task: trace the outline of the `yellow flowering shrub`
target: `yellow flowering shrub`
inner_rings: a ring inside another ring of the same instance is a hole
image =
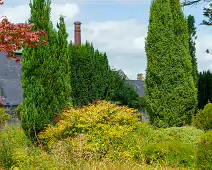
[[[140,123],[138,119],[138,111],[134,109],[126,107],[120,106],[104,101],[100,101],[95,104],[85,107],[77,109],[72,108],[72,109],[64,111],[59,122],[58,122],[56,126],[50,125],[46,128],[46,130],[40,133],[39,138],[48,148],[57,148],[59,143],[58,141],[63,141],[64,145],[69,146],[70,156],[80,158],[97,158],[106,157],[111,150],[118,150],[122,137],[126,137],[128,135],[136,129]]]

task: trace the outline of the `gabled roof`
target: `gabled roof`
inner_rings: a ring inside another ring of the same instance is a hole
[[[129,79],[124,72],[120,69],[117,71],[116,71],[120,76],[126,80],[130,80]]]
[[[132,85],[134,86],[137,91],[137,92],[140,97],[144,97],[144,81],[138,80],[127,80],[127,82],[128,82]]]

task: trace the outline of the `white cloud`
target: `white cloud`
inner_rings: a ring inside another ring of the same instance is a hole
[[[51,20],[55,26],[58,21],[60,15],[61,15],[65,16],[65,20],[67,23],[72,22],[74,21],[76,16],[79,14],[80,10],[78,5],[73,3],[61,3],[63,4],[59,3],[52,3],[51,7],[52,9],[51,16]]]
[[[95,48],[97,48],[102,52],[106,52],[109,59],[110,65],[118,69],[122,69],[126,73],[128,77],[132,79],[136,79],[136,74],[140,72],[145,74],[146,64],[146,57],[144,48],[145,46],[145,38],[147,35],[147,26],[142,21],[134,19],[127,20],[111,21],[94,22],[96,18],[92,18],[83,24],[82,22],[82,42],[88,41],[93,43]],[[65,20],[67,25],[67,30],[71,36],[68,38],[73,40],[74,27],[73,23],[80,14],[80,3],[91,2],[91,0],[52,0],[52,20],[55,25],[58,20],[60,14],[66,16]],[[197,34],[198,38],[196,44],[197,51],[198,65],[200,71],[210,68],[212,69],[212,54],[206,54],[204,50],[209,49],[212,53],[212,38],[211,33],[206,32],[202,27],[201,29]],[[29,0],[22,0],[18,1],[10,0],[6,0],[10,6],[6,5],[1,7],[0,16],[6,15],[10,21],[17,23],[24,22],[29,18],[30,10],[29,5]],[[128,3],[141,2],[144,0],[135,0],[128,1],[115,0],[121,3]],[[11,6],[12,2],[20,4]],[[94,2],[99,2],[103,0],[101,0]]]
[[[211,34],[208,32],[203,28],[199,33],[196,42],[196,50],[197,50],[196,54],[198,61],[198,67],[199,71],[208,70],[208,69],[212,69],[212,38]],[[209,49],[210,53],[211,54],[206,53],[206,49]]]
[[[82,24],[82,42],[88,41],[93,43],[95,48],[98,48],[102,52],[106,52],[108,56],[111,65],[118,69],[122,69],[126,73],[128,77],[132,79],[136,79],[136,75],[140,72],[144,73],[146,66],[146,60],[144,48],[145,44],[145,39],[147,31],[147,26],[140,21],[133,19],[128,20],[118,21],[95,22],[91,22],[87,24]],[[73,35],[70,35],[70,39],[74,40],[73,39]]]
[[[59,17],[60,15],[64,15],[66,18],[64,19],[68,22],[73,22],[75,17],[79,14],[79,7],[77,4],[71,3],[52,3],[51,6],[52,9],[51,14],[51,19],[54,25],[59,21]],[[28,4],[24,4],[26,5],[20,5],[12,7],[1,7],[0,16],[7,16],[8,20],[14,23],[22,23],[28,20],[30,16],[30,8]]]
[[[30,9],[28,5],[18,5],[20,6],[10,7],[2,7],[0,14],[0,16],[5,16],[9,19],[8,20],[14,23],[24,23],[29,18],[30,14]]]

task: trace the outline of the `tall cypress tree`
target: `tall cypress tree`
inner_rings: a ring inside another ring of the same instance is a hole
[[[42,46],[41,44],[39,48],[35,49],[24,48],[22,66],[22,82],[24,94],[24,98],[23,103],[21,116],[22,118],[22,126],[26,131],[29,136],[33,137],[42,130],[43,130],[46,125],[52,122],[61,111],[68,101],[70,97],[70,79],[67,55],[67,45],[66,38],[67,40],[67,35],[63,18],[60,18],[60,23],[57,25],[59,30],[58,33],[53,28],[53,26],[50,20],[50,14],[51,10],[50,5],[51,4],[50,0],[33,0],[33,3],[30,3],[31,12],[31,16],[28,23],[36,23],[36,29],[40,29],[44,30],[48,35],[48,45]]]
[[[86,43],[86,44],[75,47],[70,42],[69,49],[70,53],[72,53],[70,60],[71,70],[71,78],[72,94],[73,102],[74,106],[83,106],[93,102],[100,99],[105,99],[105,94],[107,83],[106,85],[107,78],[107,74],[109,67],[107,56],[94,49],[93,45],[87,42]]]
[[[197,102],[197,90],[195,89],[192,74],[191,56],[189,54],[188,33],[186,20],[183,15],[179,0],[153,0],[150,10],[150,16],[148,34],[146,42],[147,66],[146,89],[146,98],[147,110],[149,114],[151,123],[157,127],[162,127],[181,126],[185,123],[191,123],[192,114],[194,113]]]
[[[198,69],[197,65],[196,50],[195,45],[196,45],[195,41],[197,37],[196,36],[196,32],[195,21],[194,16],[189,15],[187,19],[188,26],[189,42],[189,48],[190,54],[192,58],[192,73],[194,81],[196,88],[198,85]]]

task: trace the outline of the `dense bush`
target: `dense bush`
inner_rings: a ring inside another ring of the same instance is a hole
[[[9,169],[7,170],[12,169],[16,167],[20,168],[20,170],[37,169],[54,169],[56,165],[52,159],[49,159],[48,155],[42,153],[42,152],[39,148],[34,146],[26,135],[22,129],[15,126],[12,127],[6,126],[4,130],[5,131],[1,131],[0,136],[0,164],[3,164],[4,168]]]
[[[151,125],[147,124],[138,123],[134,113],[130,113],[132,109],[114,106],[109,108],[107,104],[101,104],[101,109],[94,105],[80,109],[66,111],[58,125],[53,128],[53,126],[41,135],[43,135],[43,139],[37,143],[37,146],[33,145],[24,133],[23,129],[15,127],[7,128],[0,133],[0,169],[11,169],[11,167],[17,167],[22,170],[35,169],[96,169],[103,170],[110,169],[165,169],[169,170],[178,169],[193,169],[195,164],[196,150],[195,148],[196,140],[204,132],[193,127],[159,129],[155,130]],[[98,116],[97,111],[103,111],[106,117]],[[70,128],[65,128],[69,125],[73,127],[72,133]],[[117,112],[121,108],[121,115]],[[45,137],[45,133],[49,135]],[[73,122],[69,120],[72,118]],[[55,135],[53,134],[55,129]]]
[[[162,129],[163,128],[155,130],[155,137],[154,141],[156,141],[158,143],[165,141],[177,141],[181,142],[185,144],[189,144],[193,146],[196,146],[196,142],[199,137],[205,132],[201,130],[191,126],[186,126],[184,127],[174,127]]]
[[[62,110],[70,100],[71,95],[70,74],[70,68],[68,62],[68,55],[67,51],[68,45],[67,39],[68,35],[66,29],[64,17],[60,16],[60,21],[57,25],[58,31],[55,31],[52,24],[50,20],[50,12],[51,10],[50,5],[51,1],[45,0],[35,0],[30,3],[31,11],[31,15],[29,23],[34,23],[36,27],[45,31],[48,35],[48,44],[44,46],[40,45],[39,48],[32,49],[30,48],[24,48],[23,54],[22,67],[22,83],[24,99],[21,107],[21,111],[20,115],[22,123],[22,126],[28,135],[33,138],[42,130],[44,129],[47,124],[52,123],[56,118],[57,114],[61,114]]]
[[[170,128],[162,129],[157,129],[151,132],[152,134],[153,135],[148,134],[148,143],[149,144],[142,148],[144,148],[144,152],[146,163],[153,164],[157,162],[161,164],[167,165],[175,167],[177,166],[184,167],[190,167],[194,168],[195,164],[196,146],[196,142],[199,137],[205,132],[194,127],[172,127]],[[151,130],[150,126],[148,129]]]
[[[209,131],[201,136],[198,141],[197,152],[197,160],[196,165],[198,169],[208,170],[212,170],[212,130]]]
[[[205,131],[210,130],[212,129],[212,103],[210,103],[206,105],[203,110],[200,110],[199,113],[196,114],[194,122],[194,126],[198,127],[197,128],[205,130]]]
[[[84,106],[96,101],[100,99],[105,99],[107,85],[107,81],[109,69],[109,65],[108,60],[106,54],[103,54],[99,52],[100,51],[94,49],[93,45],[87,42],[86,43],[76,47],[71,43],[70,43],[68,48],[71,58],[70,56],[69,64],[71,68],[71,77],[70,82],[71,80],[73,106]]]
[[[182,165],[185,166],[192,167],[194,164],[195,146],[190,146],[192,145],[181,143],[183,142],[175,141],[164,141],[160,143],[156,143],[148,145],[145,149],[144,154],[146,158],[146,163],[148,164],[158,163],[167,165],[182,166]]]
[[[143,104],[143,98],[139,98],[139,97],[135,89],[130,83],[126,82],[126,79],[123,77],[119,75],[118,71],[111,69],[108,74],[107,85],[106,99],[114,101],[118,101],[120,105],[126,105],[132,108],[134,108],[139,109]]]
[[[6,114],[4,109],[2,108],[0,108],[0,124],[4,122],[6,120],[10,120],[10,116],[7,114]]]
[[[110,68],[107,55],[99,52],[99,51],[94,49],[93,45],[88,42],[76,47],[70,42],[68,49],[71,57],[70,56],[69,64],[71,68],[71,81],[73,106],[77,107],[82,106],[86,106],[90,103],[92,103],[98,100],[119,101],[122,105],[126,105],[130,107],[138,109],[141,105],[142,102],[140,100],[137,93],[133,87],[127,83],[125,79],[121,77],[117,71]]]
[[[149,114],[151,124],[157,127],[166,127],[181,126],[184,124],[190,124],[192,121],[192,116],[196,110],[197,100],[197,90],[194,83],[192,75],[192,68],[191,57],[189,53],[189,39],[186,19],[184,17],[181,5],[179,0],[153,0],[151,6],[148,33],[146,44],[147,65],[146,86],[146,95],[147,111]]]
[[[128,154],[124,155],[119,155],[120,151],[119,150],[121,146],[121,139],[129,134],[137,128],[140,123],[138,121],[138,115],[136,110],[127,107],[123,107],[117,106],[108,102],[103,101],[93,105],[79,109],[73,109],[65,111],[62,115],[62,118],[56,126],[52,126],[48,127],[45,131],[40,133],[39,137],[42,141],[46,142],[49,148],[56,141],[61,140],[69,146],[71,157],[76,158],[97,158],[99,159],[109,157],[109,158],[122,156],[123,157],[128,157]]]

